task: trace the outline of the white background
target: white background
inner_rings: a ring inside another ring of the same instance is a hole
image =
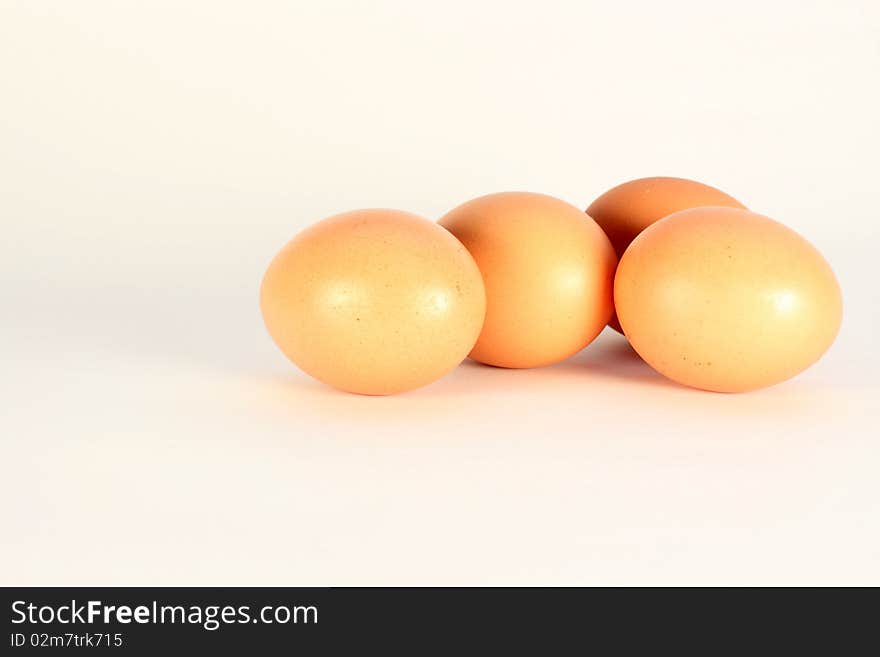
[[[0,506],[0,584],[880,584],[880,389],[877,378],[880,103],[880,4],[872,0],[708,2],[415,2],[175,2],[3,0],[0,4]],[[300,373],[270,344],[256,305],[259,280],[271,256],[300,228],[327,215],[358,207],[396,207],[435,218],[469,197],[513,188],[554,194],[581,207],[618,182],[647,175],[679,175],[718,186],[754,209],[789,224],[817,245],[838,273],[845,299],[844,325],[836,344],[814,368],[788,383],[747,395],[721,395],[680,388],[654,374],[610,331],[573,360],[537,371],[506,371],[467,364],[428,388],[394,398],[369,398],[336,393]]]

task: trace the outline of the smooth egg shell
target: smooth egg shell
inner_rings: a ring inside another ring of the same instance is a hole
[[[639,355],[658,372],[679,383],[701,389],[725,392],[742,392],[778,383],[806,369],[828,349],[838,332],[842,314],[841,293],[833,271],[818,251],[801,236],[778,222],[746,210],[716,207],[691,209],[672,214],[644,230],[631,244],[620,261],[615,280],[614,291],[617,313],[626,336]]]
[[[647,227],[674,212],[701,206],[722,206],[745,209],[740,202],[718,189],[696,181],[674,177],[648,177],[630,181],[617,186],[598,197],[586,210],[587,214],[595,220],[606,233],[620,258],[634,238]],[[621,331],[616,316],[612,316],[609,325],[616,330]]]
[[[527,192],[507,192],[476,198],[451,211],[439,221],[464,244],[473,256],[483,276],[486,288],[487,306],[485,323],[471,355],[473,359],[492,365],[511,368],[535,367],[557,362],[581,350],[597,336],[611,316],[613,275],[617,260],[610,242],[595,222],[574,206],[553,197]]]
[[[465,358],[477,339],[485,314],[485,291],[479,271],[468,251],[446,229],[415,215],[393,210],[361,210],[335,216],[311,226],[289,242],[273,260],[264,276],[260,298],[264,321],[273,340],[295,365],[319,380],[345,391],[374,395],[392,394],[425,385],[448,373]]]

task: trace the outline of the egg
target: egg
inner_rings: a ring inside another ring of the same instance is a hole
[[[836,337],[842,318],[842,296],[834,273],[820,253],[797,233],[772,219],[739,208],[705,207],[676,212],[645,229],[631,244],[619,262],[614,285],[615,304],[620,323],[633,348],[651,367],[672,380],[691,387],[720,392],[742,392],[776,384],[798,374],[820,358]]]
[[[470,357],[485,364],[509,368],[530,368],[555,363],[581,350],[595,338],[607,322],[612,312],[613,276],[617,260],[609,240],[596,223],[573,205],[546,195],[524,192],[506,192],[481,197],[462,204],[443,217],[439,222],[461,241],[473,256],[483,276],[487,301],[485,322]]]
[[[410,390],[434,381],[454,369],[471,351],[482,327],[485,311],[485,294],[482,279],[473,258],[458,240],[437,224],[412,214],[395,210],[371,209],[349,212],[320,221],[297,235],[275,256],[264,275],[260,293],[261,310],[267,330],[281,351],[302,370],[323,382],[345,391],[370,395],[384,395]]]
[[[595,220],[607,234],[619,258],[637,235],[651,224],[674,212],[701,206],[722,206],[738,208],[746,208],[740,202],[720,190],[696,181],[673,177],[648,177],[630,181],[617,186],[598,197],[586,210],[587,214]],[[621,329],[615,315],[609,323],[616,331]]]

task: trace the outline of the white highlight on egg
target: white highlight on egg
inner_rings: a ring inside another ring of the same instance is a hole
[[[797,303],[797,299],[796,295],[790,292],[778,292],[771,295],[771,300],[776,310],[781,314],[788,314],[794,309]]]
[[[429,290],[423,295],[424,303],[424,308],[439,316],[444,315],[450,309],[451,302],[448,294],[443,290]]]

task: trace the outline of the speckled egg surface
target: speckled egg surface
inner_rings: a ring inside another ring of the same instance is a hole
[[[800,235],[774,220],[742,209],[711,207],[679,211],[648,227],[628,247],[617,269],[614,291],[617,314],[625,334],[638,354],[658,372],[684,385],[719,392],[741,392],[775,384],[796,375],[816,361],[832,344],[841,323],[842,299],[835,275],[820,253]]]
[[[485,291],[479,271],[468,251],[447,230],[421,217],[401,211],[372,209],[349,212],[318,222],[295,237],[274,258],[264,276],[260,297],[263,318],[273,340],[293,363],[317,379],[345,391],[373,395],[391,394],[416,388],[438,379],[456,367],[470,352],[481,330],[485,312]]]

